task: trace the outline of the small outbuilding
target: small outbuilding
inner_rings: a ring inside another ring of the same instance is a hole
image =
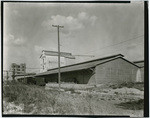
[[[140,67],[139,70],[140,76],[141,74],[141,78],[140,82],[144,82],[144,60],[142,60],[133,62],[135,64]],[[138,76],[138,75],[137,74],[137,76]]]
[[[125,59],[123,55],[121,54],[116,54],[118,55],[114,55],[97,59],[84,62],[66,66],[64,66],[60,68],[61,74],[61,82],[73,82],[79,84],[95,84],[114,83],[132,82],[136,82],[137,81],[136,77],[139,67],[139,66]],[[35,76],[36,77],[40,77],[44,78],[46,83],[51,82],[58,82],[58,68],[53,68],[55,69],[50,69],[46,72],[40,73]]]

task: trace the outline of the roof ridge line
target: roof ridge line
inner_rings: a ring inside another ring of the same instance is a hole
[[[45,51],[50,52],[54,52],[58,53],[58,51],[52,51],[46,50],[42,50],[42,52]],[[73,53],[65,52],[59,52],[62,53],[72,54]]]
[[[60,67],[61,68],[65,68],[66,67],[78,65],[88,63],[95,61],[106,59],[116,57],[114,56],[119,56],[124,57],[124,55],[120,54],[116,54],[118,55],[114,55],[105,57],[92,60],[87,61],[74,64]],[[59,68],[52,68],[54,69],[50,69],[46,70],[49,71],[54,70]]]

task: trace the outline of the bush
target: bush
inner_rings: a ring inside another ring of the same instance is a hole
[[[13,83],[9,82],[5,85],[4,84],[3,90],[4,88],[3,93],[3,97],[6,98],[7,98],[8,102],[10,102],[17,101],[19,96],[22,94],[20,93],[24,93],[25,94],[27,90],[27,88],[21,84],[14,81],[11,82]]]
[[[7,85],[4,86],[4,90],[3,94],[4,100],[7,100],[7,102],[14,102],[15,104],[19,104],[23,103],[24,105],[24,112],[29,113],[30,111],[31,113],[35,106],[39,111],[45,106],[49,106],[52,107],[54,104],[55,98],[56,97],[50,94],[46,94],[45,90],[40,87],[33,85],[25,85],[21,83],[17,82],[15,82],[11,81],[13,82],[8,82]]]
[[[139,83],[127,82],[122,82],[124,83],[110,85],[109,87],[113,89],[121,88],[125,87],[130,88],[135,88],[140,90],[144,90],[142,89],[144,86],[144,84],[143,83]]]
[[[141,100],[137,100],[128,102],[121,103],[116,105],[124,109],[133,110],[140,110],[144,109],[144,99],[139,99]]]

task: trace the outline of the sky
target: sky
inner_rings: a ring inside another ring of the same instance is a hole
[[[93,55],[97,58],[115,54],[122,54],[130,61],[136,61],[144,59],[144,6],[143,2],[119,3],[68,3],[37,3],[9,2],[4,4],[4,20],[3,55],[4,69],[9,69],[11,63],[26,63],[27,67],[32,68],[40,68],[39,58],[43,50],[48,50],[57,51],[57,29],[51,26],[54,25],[61,25],[65,27],[60,29],[60,45],[61,51],[66,52],[72,53],[74,55]]]

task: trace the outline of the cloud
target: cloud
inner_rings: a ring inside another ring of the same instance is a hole
[[[78,19],[71,17],[73,16],[64,17],[66,16],[57,15],[55,16],[51,16],[51,19],[47,21],[44,21],[43,24],[44,26],[48,26],[57,25],[57,24],[65,26],[65,29],[72,30],[80,29],[84,27],[82,23],[81,22],[80,23]],[[51,28],[50,26],[49,28]]]
[[[67,29],[69,31],[71,31],[85,28],[86,26],[91,25],[93,26],[94,25],[96,20],[97,20],[97,17],[95,16],[90,16],[86,13],[84,12],[82,12],[78,14],[77,17],[69,16],[55,15],[57,16],[50,16],[52,17],[48,20],[43,21],[42,25],[45,27],[47,27],[49,30],[53,28],[49,26],[60,24],[58,25],[60,25],[64,26],[66,30]]]
[[[82,12],[78,14],[78,18],[81,20],[87,20],[89,17],[87,13],[83,12]]]
[[[96,20],[97,20],[97,17],[96,16],[92,16],[91,18],[90,16],[91,25],[93,26],[94,25]]]
[[[25,41],[21,38],[18,38],[14,40],[14,44],[19,45],[23,44],[24,42]]]
[[[9,34],[4,43],[7,45],[23,46],[21,45],[25,44],[25,40],[21,37],[20,38],[16,38],[14,35],[10,34]]]
[[[44,51],[44,47],[43,47],[36,45],[35,44],[34,49],[37,53],[41,53],[42,51],[43,49]]]
[[[84,25],[92,25],[93,26],[94,25],[96,20],[97,20],[97,17],[95,16],[90,16],[86,13],[84,12],[82,12],[78,14],[78,20],[79,18],[81,22],[82,21]]]

